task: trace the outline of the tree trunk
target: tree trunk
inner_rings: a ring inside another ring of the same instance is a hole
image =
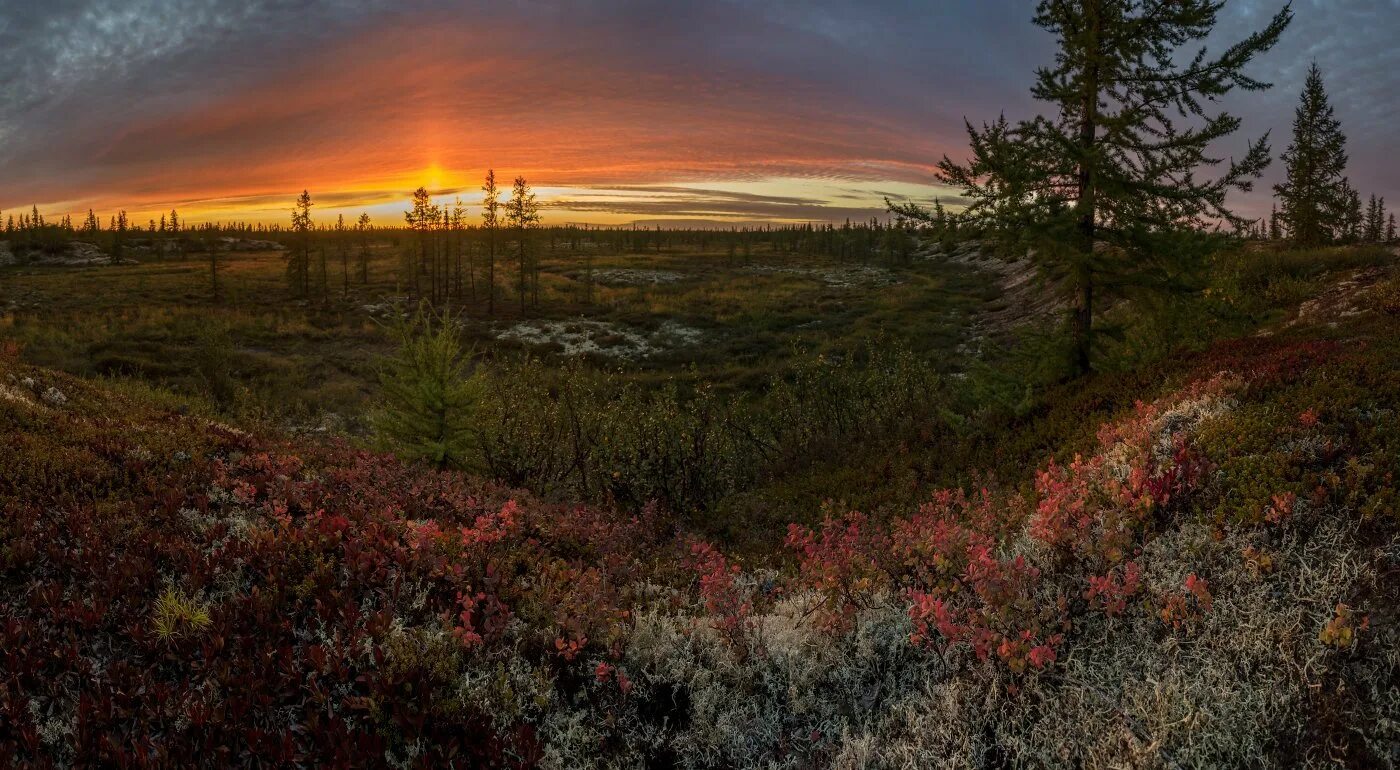
[[[1092,276],[1086,272],[1080,281],[1074,314],[1074,343],[1073,362],[1076,375],[1084,375],[1091,371],[1091,359],[1093,291]]]
[[[1073,361],[1076,376],[1082,376],[1090,372],[1093,316],[1093,270],[1092,265],[1096,236],[1096,184],[1090,159],[1096,140],[1096,115],[1099,98],[1098,68],[1100,20],[1097,11],[1099,6],[1094,2],[1089,11],[1089,63],[1084,81],[1081,108],[1082,112],[1079,138],[1081,157],[1078,176],[1078,208],[1081,257],[1082,263],[1078,271],[1078,282],[1073,321],[1074,346]]]

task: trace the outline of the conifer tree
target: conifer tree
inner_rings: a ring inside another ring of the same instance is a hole
[[[1268,238],[1272,241],[1278,241],[1282,239],[1283,233],[1281,223],[1281,218],[1275,203],[1271,209],[1269,224]]]
[[[382,443],[406,459],[427,463],[439,469],[470,467],[476,445],[475,419],[485,389],[481,377],[470,370],[470,355],[460,347],[461,325],[453,317],[438,314],[424,302],[413,321],[401,323],[392,330],[399,346],[397,353],[385,362],[380,373],[383,403],[372,419],[376,434]]]
[[[460,299],[462,295],[463,285],[463,240],[461,232],[464,226],[466,210],[459,196],[454,201],[450,213],[450,228],[452,243],[453,295]],[[467,277],[470,284],[471,300],[475,302],[475,286],[470,257],[468,253]]]
[[[128,221],[126,211],[120,210],[116,218],[114,224],[114,233],[113,248],[111,258],[114,263],[120,262],[123,257],[125,236],[128,230]]]
[[[176,210],[172,209],[169,216],[168,225],[169,232],[174,237],[178,254],[182,260],[185,256],[185,240],[181,232],[181,225],[179,217]]]
[[[343,297],[348,299],[349,289],[349,254],[346,236],[347,229],[343,214],[338,215],[337,222],[335,226],[336,248],[341,261],[343,285]]]
[[[1071,296],[1072,366],[1079,373],[1090,371],[1095,310],[1102,294],[1163,285],[1183,271],[1181,250],[1162,248],[1162,241],[1184,229],[1222,220],[1241,227],[1245,223],[1224,205],[1231,190],[1248,191],[1271,159],[1266,137],[1250,144],[1243,159],[1229,161],[1212,180],[1197,177],[1201,170],[1222,164],[1209,150],[1238,130],[1241,120],[1227,112],[1208,114],[1206,107],[1237,88],[1254,92],[1271,86],[1243,72],[1255,57],[1273,47],[1293,17],[1287,5],[1262,29],[1211,58],[1204,48],[1179,62],[1177,49],[1203,41],[1215,28],[1224,0],[1040,0],[1034,22],[1056,36],[1058,48],[1053,65],[1038,69],[1032,95],[1053,107],[1054,114],[1012,124],[1003,118],[980,129],[968,124],[972,158],[966,166],[945,157],[940,166],[940,180],[962,190],[970,204],[958,217],[1006,244],[1033,248],[1038,265]],[[915,204],[890,205],[894,212],[927,223],[933,216]]]
[[[356,224],[356,228],[359,238],[359,251],[358,260],[359,280],[362,286],[368,284],[368,268],[370,253],[370,243],[369,239],[372,228],[371,219],[367,212],[362,212]]]
[[[1397,227],[1395,215],[1391,213],[1388,218],[1385,241],[1388,243],[1395,243],[1397,235]]]
[[[416,235],[418,245],[419,269],[428,269],[430,258],[429,254],[431,233],[440,215],[440,208],[432,203],[430,195],[425,187],[420,186],[413,193],[411,210],[404,214],[407,225]],[[430,294],[433,302],[438,302],[437,272],[435,266],[427,271],[430,273]]]
[[[487,242],[488,275],[487,277],[488,315],[494,315],[494,301],[496,284],[495,277],[496,233],[500,225],[499,212],[500,204],[498,190],[493,169],[489,169],[482,188],[484,195],[482,207],[483,228]]]
[[[539,208],[534,194],[523,176],[517,176],[514,181],[511,197],[505,204],[507,225],[515,230],[518,252],[520,304],[522,314],[525,310],[527,287],[531,274],[527,244],[529,231],[540,222]],[[533,304],[538,307],[538,272],[536,268],[533,272],[534,286]]]
[[[1348,179],[1343,179],[1341,195],[1342,204],[1341,217],[1339,223],[1339,239],[1347,243],[1355,243],[1362,238],[1365,220],[1360,192],[1352,187]]]
[[[297,200],[292,215],[291,229],[297,236],[296,247],[289,251],[287,259],[287,280],[295,295],[301,298],[309,298],[310,288],[310,244],[313,226],[310,211],[314,204],[308,191],[304,190]]]
[[[1281,216],[1291,239],[1299,246],[1314,246],[1345,235],[1345,223],[1350,199],[1343,176],[1346,166],[1345,138],[1326,93],[1318,65],[1312,63],[1295,113],[1292,142],[1282,156],[1287,172],[1286,181],[1275,186],[1274,190],[1282,204]]]
[[[1364,240],[1369,243],[1381,243],[1384,238],[1386,220],[1384,210],[1384,200],[1372,193],[1369,199],[1366,210],[1364,230]]]

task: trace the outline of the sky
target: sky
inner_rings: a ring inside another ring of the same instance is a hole
[[[104,220],[121,207],[140,222],[176,207],[187,220],[286,221],[297,192],[311,190],[320,221],[367,210],[378,224],[399,224],[411,189],[424,184],[443,202],[459,197],[475,213],[484,169],[493,168],[504,184],[521,174],[537,189],[549,223],[839,221],[880,215],[885,197],[920,202],[957,195],[937,184],[933,168],[945,153],[961,160],[967,151],[963,120],[1019,119],[1044,111],[1028,94],[1034,69],[1053,58],[1053,40],[1032,24],[1033,0],[212,0],[0,0],[0,212],[36,206],[48,216],[95,210]],[[1275,153],[1283,151],[1307,65],[1317,60],[1348,138],[1353,184],[1400,203],[1400,0],[1294,0],[1295,21],[1278,47],[1254,63],[1251,73],[1276,85],[1269,92],[1232,94],[1226,107],[1244,119],[1243,129],[1220,152],[1243,154],[1247,140],[1270,130]],[[1283,0],[1229,0],[1211,47],[1216,49],[1264,25]],[[1255,192],[1231,200],[1246,215],[1266,212],[1278,163]]]

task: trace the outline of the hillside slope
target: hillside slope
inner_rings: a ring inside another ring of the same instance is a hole
[[[395,766],[922,767],[1400,765],[1400,289],[1389,268],[1348,276],[1281,325],[1160,366],[1162,385],[1133,410],[1109,412],[1067,393],[1052,413],[1100,423],[1097,446],[1066,463],[1047,462],[986,491],[927,490],[925,505],[891,521],[836,514],[814,528],[792,526],[774,567],[743,569],[712,544],[692,539],[659,514],[556,506],[455,474],[428,473],[344,446],[245,434],[133,386],[91,383],[0,358],[0,762],[8,766],[115,765]]]

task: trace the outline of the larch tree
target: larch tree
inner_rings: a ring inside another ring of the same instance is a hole
[[[177,252],[178,256],[182,259],[185,257],[185,240],[181,232],[181,222],[176,210],[172,209],[169,216],[168,225],[168,230],[175,239]]]
[[[1181,250],[1162,245],[1185,229],[1198,229],[1223,220],[1242,229],[1245,222],[1226,207],[1226,194],[1232,190],[1248,191],[1271,159],[1266,136],[1250,144],[1242,159],[1223,161],[1210,150],[1239,129],[1242,121],[1227,112],[1212,113],[1206,108],[1235,89],[1258,91],[1271,86],[1244,73],[1251,61],[1274,46],[1293,17],[1287,5],[1263,29],[1211,56],[1204,46],[1181,59],[1178,49],[1201,42],[1213,32],[1225,0],[1040,0],[1034,22],[1055,36],[1058,48],[1053,65],[1038,69],[1032,95],[1054,108],[1054,114],[1012,124],[1003,117],[979,129],[968,123],[972,159],[964,165],[945,157],[939,167],[940,180],[961,190],[969,203],[957,220],[975,225],[1004,245],[1032,249],[1042,271],[1071,297],[1072,367],[1080,375],[1091,370],[1095,312],[1102,295],[1168,284],[1183,270]],[[913,204],[889,204],[895,213],[930,224],[932,214]],[[1213,178],[1202,178],[1201,172],[1223,166]]]
[[[412,205],[410,210],[404,213],[405,221],[408,229],[414,233],[417,256],[414,279],[415,287],[418,281],[417,274],[423,271],[427,259],[426,233],[430,226],[429,217],[432,207],[431,200],[426,188],[421,186],[412,193]]]
[[[398,352],[386,360],[380,371],[382,403],[371,419],[380,442],[406,459],[426,463],[440,469],[470,467],[477,441],[476,418],[485,389],[481,376],[472,371],[469,353],[461,348],[461,324],[450,316],[439,314],[424,302],[415,318],[391,329],[398,342]]]
[[[1347,243],[1354,243],[1362,237],[1365,218],[1360,194],[1358,190],[1351,185],[1349,179],[1343,179],[1342,183],[1341,194],[1342,207],[1337,225],[1339,239]]]
[[[511,195],[505,205],[507,226],[515,231],[519,269],[520,312],[525,313],[527,292],[532,274],[529,257],[528,240],[529,233],[540,221],[539,207],[534,194],[523,176],[516,176]],[[533,304],[538,307],[538,273],[536,269],[533,273],[534,289]]]
[[[314,204],[308,191],[304,190],[297,200],[292,215],[291,229],[296,235],[296,247],[289,251],[287,259],[287,280],[295,295],[302,298],[308,297],[310,292],[310,270],[311,258],[310,251],[313,226],[310,211]]]
[[[359,282],[363,285],[368,285],[368,268],[370,253],[370,234],[372,230],[371,219],[367,212],[362,212],[356,223],[356,230],[359,242],[358,262]]]
[[[1286,171],[1286,180],[1273,188],[1281,203],[1281,216],[1291,239],[1299,246],[1315,246],[1343,236],[1350,198],[1344,177],[1347,161],[1345,148],[1346,140],[1326,93],[1319,67],[1314,62],[1309,70],[1294,118],[1292,142],[1282,156]]]
[[[450,225],[452,237],[452,246],[453,294],[460,300],[463,290],[463,256],[464,244],[463,231],[465,222],[466,210],[459,196],[453,200],[450,217]],[[467,253],[467,282],[471,284],[471,300],[475,301],[475,284],[472,272],[470,253]]]
[[[114,234],[111,258],[114,263],[120,262],[123,256],[125,239],[128,228],[128,219],[125,210],[120,210],[115,220],[113,230]]]
[[[349,298],[349,245],[347,239],[347,227],[342,213],[338,215],[335,231],[336,245],[342,268],[342,298]]]
[[[499,197],[500,193],[495,179],[494,170],[489,168],[482,189],[484,194],[482,208],[482,227],[486,237],[488,266],[487,277],[487,293],[488,315],[494,315],[494,303],[496,283],[495,279],[496,235],[500,225],[499,211],[501,204]]]

